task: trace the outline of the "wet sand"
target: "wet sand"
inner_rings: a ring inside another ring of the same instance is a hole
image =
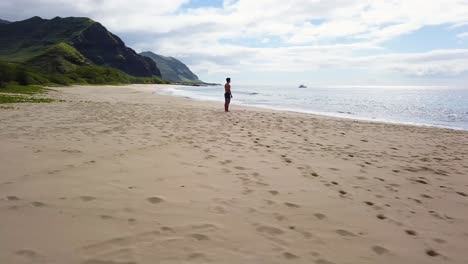
[[[142,264],[147,263],[397,263],[468,263],[468,132],[444,129],[357,121],[305,114],[239,107],[233,101],[232,112],[224,114],[222,103],[204,102],[153,94],[146,84],[124,87],[85,87],[59,88],[47,96],[67,101],[48,104],[16,104],[13,109],[0,109],[0,263]]]

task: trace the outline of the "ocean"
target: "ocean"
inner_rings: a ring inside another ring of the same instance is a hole
[[[310,86],[306,88],[300,88],[292,86],[232,85],[233,98],[230,106],[235,110],[235,105],[244,105],[262,107],[277,110],[282,110],[316,114],[353,119],[438,127],[468,130],[468,87],[402,86]],[[186,97],[198,100],[206,100],[223,102],[224,86],[193,87],[189,86],[175,86],[171,88],[157,90],[158,93],[169,95]],[[221,104],[220,110],[224,109]]]

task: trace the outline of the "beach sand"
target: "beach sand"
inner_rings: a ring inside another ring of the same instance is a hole
[[[358,263],[468,263],[468,132],[444,129],[357,121],[289,112],[273,111],[237,106],[233,100],[231,113],[223,113],[223,103],[205,102],[153,94],[150,85],[111,87],[83,87],[59,88],[47,96],[67,101],[47,104],[16,104],[13,109],[0,109],[0,263],[134,264],[159,263],[309,263],[325,264]]]

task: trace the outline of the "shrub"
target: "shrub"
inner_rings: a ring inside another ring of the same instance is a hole
[[[25,68],[21,67],[19,67],[18,69],[17,67],[16,81],[21,85],[25,86],[31,84],[31,79],[28,75]]]

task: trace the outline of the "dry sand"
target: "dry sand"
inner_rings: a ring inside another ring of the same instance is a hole
[[[148,85],[126,87],[83,87],[61,88],[49,95],[68,101],[48,104],[17,104],[14,109],[0,109],[0,264],[29,263],[110,264],[181,263],[315,263],[319,264],[366,263],[468,263],[468,132],[443,129],[363,122],[287,112],[277,112],[251,108],[240,108],[233,104],[231,113],[224,113],[222,103],[204,102],[152,94]]]

